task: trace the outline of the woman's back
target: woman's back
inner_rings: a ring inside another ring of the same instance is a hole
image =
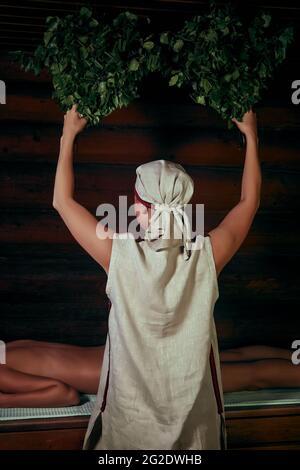
[[[109,316],[109,336],[106,344],[100,382],[95,409],[90,421],[87,436],[91,430],[104,397],[106,401],[102,416],[102,434],[95,445],[94,449],[220,449],[220,421],[209,363],[210,346],[217,348],[213,311],[219,292],[211,245],[209,236],[197,235],[188,262],[183,259],[181,246],[154,252],[145,240],[138,242],[133,238],[114,238],[106,290],[112,304]],[[220,380],[218,351],[216,351],[217,372]],[[109,368],[109,385],[105,394],[108,368]]]

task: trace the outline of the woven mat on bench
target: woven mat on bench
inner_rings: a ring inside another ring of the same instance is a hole
[[[258,408],[295,405],[300,405],[300,388],[278,388],[276,389],[265,389],[254,391],[229,392],[224,394],[225,410],[249,409]],[[54,418],[72,416],[89,416],[93,408],[96,397],[96,395],[82,395],[80,404],[76,406],[45,408],[0,408],[0,421],[23,419],[42,418]]]
[[[55,418],[73,416],[90,416],[93,408],[96,397],[96,395],[88,395],[82,394],[80,404],[75,406],[61,407],[41,408],[0,408],[0,422],[3,421],[20,419],[45,418]]]
[[[264,389],[252,391],[228,392],[224,394],[225,411],[226,410],[249,409],[271,407],[278,407],[296,405],[300,405],[300,387],[296,388],[282,388]]]

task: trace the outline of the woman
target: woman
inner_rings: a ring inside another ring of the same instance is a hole
[[[207,236],[197,235],[195,241],[191,241],[191,227],[183,209],[190,201],[194,188],[193,180],[180,164],[162,160],[145,163],[136,169],[135,208],[139,224],[145,230],[144,239],[139,242],[132,237],[125,238],[102,225],[93,215],[74,199],[73,146],[75,136],[85,127],[86,119],[79,117],[75,105],[65,115],[54,189],[53,205],[77,241],[100,265],[108,275],[106,292],[111,302],[108,335],[104,351],[99,385],[96,402],[85,437],[84,449],[226,449],[226,438],[220,365],[213,309],[219,295],[217,276],[239,248],[249,231],[260,202],[261,174],[258,158],[256,116],[251,110],[244,115],[242,122],[234,121],[246,137],[247,146],[240,201]]]
[[[84,347],[30,340],[18,340],[7,343],[6,348],[6,364],[0,365],[0,407],[48,407],[77,405],[80,401],[79,393],[96,394],[99,382],[104,350],[104,346]],[[227,392],[282,387],[300,387],[300,376],[299,369],[291,362],[291,350],[261,345],[253,345],[220,351],[223,391]]]

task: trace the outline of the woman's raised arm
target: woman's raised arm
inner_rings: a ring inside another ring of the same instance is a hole
[[[73,198],[74,189],[73,150],[75,136],[82,131],[87,122],[85,118],[81,118],[76,110],[76,105],[73,105],[72,109],[67,112],[64,117],[64,124],[62,136],[60,142],[60,150],[55,179],[53,199],[53,206],[58,212],[68,228],[74,237],[78,242],[103,268],[108,273],[112,244],[112,237],[113,231],[104,227],[90,212]]]
[[[241,195],[240,200],[225,217],[218,226],[209,232],[211,240],[217,274],[222,270],[239,248],[247,235],[260,204],[260,197],[262,176],[258,154],[258,142],[256,116],[254,112],[250,109],[243,117],[243,121],[233,120],[244,135],[246,139],[246,153],[242,180]]]

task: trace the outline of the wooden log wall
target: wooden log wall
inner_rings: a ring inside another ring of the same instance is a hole
[[[59,215],[52,207],[53,186],[63,119],[63,113],[51,98],[52,88],[50,79],[46,72],[39,77],[21,71],[9,62],[6,51],[21,48],[31,50],[40,38],[38,28],[42,31],[41,17],[59,13],[62,6],[71,9],[70,2],[61,2],[49,10],[48,2],[26,2],[37,6],[30,11],[31,18],[20,27],[17,19],[20,15],[5,7],[6,22],[1,33],[0,79],[5,80],[7,89],[7,104],[0,106],[1,276],[0,283],[1,297],[0,338],[6,341],[25,338],[85,345],[104,344],[107,330],[107,303],[105,294],[106,274],[83,250],[71,236]],[[219,276],[220,297],[214,310],[221,348],[253,344],[266,344],[290,348],[292,341],[300,336],[299,293],[300,239],[299,235],[300,107],[291,102],[292,82],[300,77],[299,43],[300,9],[296,2],[274,1],[267,2],[273,16],[285,23],[292,20],[296,30],[296,43],[290,48],[286,61],[278,70],[270,88],[256,108],[259,126],[260,156],[263,179],[261,204],[247,238],[238,252]],[[114,112],[97,128],[85,130],[79,138],[75,153],[76,195],[78,200],[95,214],[96,207],[103,202],[117,204],[119,195],[130,195],[132,204],[136,166],[161,157],[180,162],[194,178],[195,190],[192,203],[205,203],[205,231],[214,228],[239,200],[245,151],[240,134],[236,129],[229,131],[216,113],[193,103],[185,90],[169,88],[158,75],[152,74],[141,85],[141,97],[128,107]],[[160,27],[172,25],[177,27],[203,7],[204,2],[162,2],[153,2],[127,2],[121,8],[154,16]],[[98,2],[95,12],[102,8],[115,13],[121,9],[116,2]],[[250,8],[259,6],[263,2],[245,2]],[[32,26],[33,36],[20,33]],[[15,26],[14,40],[11,33]]]

